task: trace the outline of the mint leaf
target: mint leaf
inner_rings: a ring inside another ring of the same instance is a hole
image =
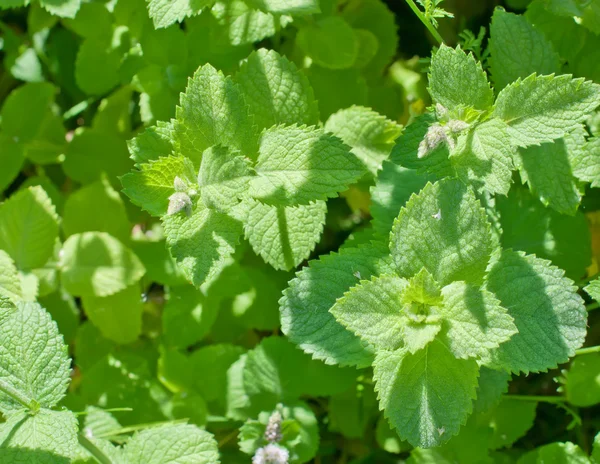
[[[589,295],[596,301],[600,301],[600,278],[597,278],[589,283],[585,288],[584,286],[584,291]]]
[[[94,325],[99,328],[104,337],[117,343],[122,344],[126,344],[134,342],[140,334],[142,329],[142,297],[140,288],[135,284],[109,296],[99,297],[92,295],[83,295],[82,302],[85,313]]]
[[[509,13],[498,7],[494,12],[490,29],[491,38],[489,47],[491,55],[490,62],[492,76],[497,92],[519,78],[525,78],[533,73],[544,75],[560,72],[560,60],[551,42],[523,16]]]
[[[504,122],[498,119],[491,119],[476,126],[465,134],[460,136],[457,143],[456,153],[451,156],[450,160],[458,178],[464,182],[472,185],[478,190],[485,190],[491,193],[499,193],[504,195],[508,193],[512,181],[513,159],[516,151],[511,144],[511,139],[507,132],[508,127]]]
[[[17,303],[16,309],[0,309],[0,380],[36,404],[48,408],[55,406],[65,395],[70,379],[70,361],[67,354],[67,349],[56,325],[45,310],[38,303]],[[22,404],[3,393],[0,393],[0,409],[4,414],[23,408]]]
[[[250,183],[250,194],[255,198],[266,202],[290,206],[333,197],[340,191],[360,178],[364,171],[362,165],[343,143],[337,138],[313,127],[277,126],[265,131],[261,138],[258,158],[255,168],[257,175]]]
[[[21,285],[18,272],[14,262],[8,254],[4,251],[0,249],[0,297],[8,298],[14,303],[22,299],[22,294]]]
[[[290,125],[295,124],[316,124],[319,118],[317,103],[312,89],[305,75],[300,72],[294,63],[272,50],[259,49],[251,54],[241,66],[234,78],[242,90],[246,101],[254,117],[254,122],[259,129],[267,129],[278,124]]]
[[[212,15],[220,26],[218,36],[225,46],[237,46],[249,44],[260,41],[275,34],[279,26],[279,19],[271,14],[262,12],[252,8],[246,2],[239,0],[232,1],[217,1],[211,10]]]
[[[42,409],[33,415],[26,411],[17,411],[7,417],[7,421],[0,425],[0,440],[2,444],[0,451],[0,458],[4,459],[10,456],[10,461],[4,462],[27,462],[58,463],[69,462],[76,457],[79,451],[79,445],[77,439],[78,425],[76,416],[70,411],[54,411],[47,409]],[[30,452],[34,450],[47,451],[47,459],[38,461],[31,456],[44,456]]]
[[[330,311],[340,323],[377,349],[392,351],[404,345],[403,329],[406,323],[406,317],[403,310],[404,303],[402,299],[403,291],[408,284],[407,280],[394,275],[385,275],[378,277],[373,277],[368,281],[363,281],[357,286],[352,288],[331,307]]]
[[[172,130],[172,124],[158,120],[157,125],[148,127],[138,135],[132,139],[128,141],[128,146],[131,157],[137,165],[159,159],[161,157],[166,157],[171,154],[173,150],[173,146],[171,138]]]
[[[201,197],[204,204],[208,207],[225,213],[238,203],[244,194],[248,190],[253,172],[250,166],[250,161],[237,153],[231,152],[226,147],[215,146],[204,151],[202,158],[198,181],[201,191]]]
[[[372,363],[372,348],[368,348],[358,337],[337,322],[329,310],[342,295],[352,286],[358,283],[357,275],[364,279],[390,271],[386,247],[374,244],[368,244],[355,248],[346,248],[337,253],[323,256],[318,260],[310,261],[308,266],[299,272],[284,291],[280,304],[282,330],[290,340],[315,358],[323,360],[328,364],[354,365],[365,367]]]
[[[411,277],[424,267],[441,286],[460,279],[470,283],[478,283],[482,281],[492,251],[490,227],[485,212],[471,190],[457,181],[445,180],[433,184],[429,184],[417,195],[412,196],[395,221],[391,236],[390,250],[400,276]]]
[[[564,271],[553,266],[547,261],[519,252],[509,251],[504,252],[491,264],[486,283],[486,288],[494,293],[513,318],[518,331],[512,338],[490,354],[490,364],[515,373],[545,371],[567,361],[583,343],[586,332],[587,313],[572,281],[564,277]]]
[[[354,106],[347,109],[341,110],[331,116],[327,121],[324,128],[338,137],[345,143],[352,147],[352,151],[374,176],[381,168],[383,161],[388,158],[396,140],[402,131],[401,126],[368,108],[359,106]]]
[[[290,206],[274,206],[250,199],[244,205],[244,234],[249,241],[254,251],[275,268],[282,270],[290,270],[298,266],[313,250],[321,235],[327,210],[326,202],[318,201],[306,205]]]
[[[578,78],[573,78],[569,75],[553,76],[543,76],[531,75],[523,80],[519,79],[506,87],[499,93],[493,115],[506,121],[509,127],[509,132],[514,144],[525,147],[555,140],[576,129],[586,116],[600,104],[600,85]]]
[[[564,443],[552,443],[538,448],[523,455],[520,460],[525,464],[534,463],[542,463],[549,462],[563,464],[563,463],[584,464],[589,464],[590,461],[582,449],[578,446],[570,442],[566,442]]]
[[[6,134],[0,131],[0,163],[4,167],[0,175],[0,189],[4,190],[15,180],[22,168],[25,161],[24,148],[22,144],[15,142],[13,138]]]
[[[483,366],[480,369],[477,393],[477,398],[474,403],[474,413],[479,413],[488,411],[499,403],[503,394],[508,391],[508,383],[511,377],[506,371],[496,370]]]
[[[341,16],[326,16],[299,29],[296,41],[299,48],[318,65],[326,68],[335,69],[342,69],[349,68],[355,63],[358,52],[358,43],[357,38],[351,26]]]
[[[445,342],[454,355],[458,358],[480,357],[485,355],[489,350],[497,348],[503,343],[509,340],[517,331],[513,319],[491,292],[460,282],[455,282],[441,289],[444,303],[440,307],[439,311],[444,320],[444,330]]]
[[[204,281],[217,276],[225,265],[226,261],[234,251],[242,231],[242,227],[240,223],[228,216],[200,205],[198,205],[190,217],[180,214],[163,217],[166,239],[172,255],[189,281],[198,288]]]
[[[429,80],[429,91],[434,101],[449,110],[453,110],[459,107],[472,107],[478,110],[487,110],[493,105],[493,92],[487,80],[486,75],[481,66],[475,59],[472,54],[467,54],[459,47],[454,49],[442,44],[438,51],[432,56]]]
[[[45,191],[38,186],[20,190],[0,205],[0,249],[4,249],[14,261],[17,267],[22,270],[28,270],[43,267],[52,255],[58,235],[58,218],[54,206]]]
[[[600,371],[600,354],[596,353],[577,355],[573,360],[568,370],[564,374],[566,382],[564,387],[569,404],[579,407],[588,407],[600,403],[600,381],[597,376]]]
[[[123,450],[123,458],[125,462],[142,462],[150,464],[161,464],[167,462],[192,462],[200,464],[220,464],[219,454],[216,442],[212,434],[193,425],[187,424],[168,424],[138,432],[128,441]]]
[[[284,14],[297,15],[299,16],[304,15],[318,13],[320,12],[319,4],[318,0],[250,0],[248,2],[257,8],[267,12],[280,15]]]
[[[147,6],[149,15],[153,22],[155,28],[164,28],[169,26],[174,23],[183,21],[187,17],[197,14],[205,7],[209,7],[214,2],[210,0],[196,0],[192,1],[188,0],[147,0]]]
[[[75,17],[81,5],[81,0],[40,0],[41,6],[47,11],[52,14],[60,17],[71,18]]]
[[[578,150],[569,152],[573,174],[579,179],[585,182],[590,182],[592,187],[600,187],[600,137],[591,137],[583,147],[579,146]]]
[[[256,159],[257,135],[239,87],[230,77],[226,77],[210,65],[204,65],[196,71],[193,77],[189,80],[185,93],[181,95],[180,105],[177,109],[177,115],[174,127],[174,135],[180,146],[180,150],[198,166],[201,154],[208,147],[219,144],[238,151],[252,159]]]
[[[104,297],[112,295],[139,281],[145,272],[144,266],[132,251],[115,238],[105,232],[86,232],[70,236],[65,242],[61,251],[61,263],[60,263],[62,282],[66,290],[73,295]]]
[[[121,55],[118,49],[112,47],[108,37],[102,38],[91,37],[84,40],[79,48],[75,64],[75,77],[77,85],[80,89],[88,95],[102,95],[109,92],[119,84],[120,80],[119,71],[121,63]]]
[[[123,191],[130,199],[134,203],[154,216],[161,216],[167,213],[169,198],[175,191],[174,184],[176,176],[191,183],[195,180],[196,176],[194,167],[190,160],[182,156],[167,156],[139,165],[139,169],[128,173],[121,177],[121,182],[123,186]]]
[[[457,359],[441,341],[434,340],[424,348],[411,355],[406,349],[393,352],[382,351],[378,352],[374,364],[374,376],[381,408],[393,428],[397,430],[401,438],[406,440],[414,446],[427,447],[438,446],[457,433],[471,411],[477,385],[478,367],[474,359]]]

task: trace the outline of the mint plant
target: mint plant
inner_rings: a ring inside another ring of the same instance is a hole
[[[471,2],[358,0],[113,0],[109,2],[70,0],[0,0],[0,462],[136,464],[191,463],[485,463],[600,462],[600,376],[599,179],[600,27],[597,1],[512,0]]]

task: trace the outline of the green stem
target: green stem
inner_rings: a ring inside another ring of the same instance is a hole
[[[557,404],[566,402],[566,399],[561,396],[542,396],[520,395],[505,395],[504,398],[515,400],[526,401],[530,401],[543,402]]]
[[[26,408],[34,412],[38,411],[40,407],[39,403],[35,400],[31,398],[20,392],[10,385],[4,381],[5,380],[0,379],[0,391],[4,393],[22,405]]]
[[[594,346],[592,347],[588,347],[577,350],[576,349],[575,356],[580,355],[594,353],[600,353],[600,346]]]
[[[587,311],[591,311],[600,308],[600,304],[599,302],[595,302],[588,305],[586,307]]]
[[[421,10],[416,5],[413,0],[406,0],[407,3],[416,15],[426,27],[436,40],[441,44],[444,42],[443,39],[439,33],[431,23],[425,16]]]
[[[78,440],[81,446],[87,450],[99,463],[104,464],[114,464],[113,460],[108,456],[90,440],[83,434],[78,434]]]

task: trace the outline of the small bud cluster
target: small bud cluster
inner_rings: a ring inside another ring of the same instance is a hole
[[[195,195],[196,191],[190,189],[186,182],[177,175],[174,179],[173,185],[175,193],[170,196],[167,212],[168,215],[172,215],[177,214],[183,211],[189,216],[192,210],[192,203],[191,196]]]
[[[264,435],[266,440],[271,443],[275,442],[279,442],[282,438],[281,429],[282,417],[280,411],[276,411],[271,414]]]
[[[275,410],[270,416],[265,430],[264,437],[269,444],[256,450],[252,460],[252,464],[288,464],[289,456],[289,451],[285,448],[277,444],[283,438],[281,430],[282,422],[283,418],[279,410]]]
[[[434,150],[444,142],[453,150],[455,143],[454,136],[470,127],[468,123],[459,119],[452,119],[447,121],[444,126],[439,123],[435,123],[430,126],[424,138],[419,145],[417,155],[419,159],[423,158]],[[448,110],[439,103],[436,106],[436,112],[438,119],[443,121],[448,118]]]

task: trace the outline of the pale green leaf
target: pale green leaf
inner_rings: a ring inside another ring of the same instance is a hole
[[[594,137],[589,139],[585,145],[574,152],[569,152],[571,165],[574,175],[579,179],[586,182],[590,182],[592,187],[600,187],[600,137]]]
[[[253,5],[257,8],[270,13],[281,15],[283,14],[298,15],[298,16],[312,14],[320,12],[319,4],[319,0],[249,0],[249,3]]]
[[[386,247],[374,244],[369,244],[354,248],[347,248],[314,261],[297,274],[283,294],[280,304],[282,330],[290,340],[315,358],[323,360],[328,364],[355,365],[362,367],[368,366],[372,363],[373,349],[369,348],[355,335],[337,322],[329,310],[348,289],[358,283],[360,279],[368,279],[373,275],[382,274],[391,270]]]
[[[187,17],[197,14],[201,11],[203,7],[212,5],[213,1],[209,0],[147,0],[147,6],[149,15],[153,22],[155,28],[162,28],[167,27],[174,23],[183,21]]]
[[[141,291],[138,285],[135,284],[109,296],[99,297],[92,295],[83,295],[82,302],[85,313],[89,319],[101,332],[106,338],[120,344],[126,344],[134,342],[140,335],[142,328],[142,302]]]
[[[589,283],[584,289],[587,294],[591,296],[594,300],[599,301],[600,301],[600,278],[597,278]]]
[[[491,292],[461,282],[454,282],[442,289],[444,302],[439,311],[444,319],[444,330],[445,342],[454,355],[458,358],[478,357],[484,355],[490,350],[509,340],[517,331],[513,319]]]
[[[212,434],[193,425],[187,424],[169,424],[147,429],[134,435],[127,443],[123,452],[124,462],[136,462],[150,464],[161,464],[169,462],[187,464],[220,464],[217,443]]]
[[[375,176],[382,166],[382,162],[388,158],[396,140],[402,131],[402,127],[395,122],[388,119],[369,108],[358,106],[354,106],[347,109],[341,110],[331,116],[327,121],[324,127],[326,131],[331,132],[352,148],[352,152],[358,157],[371,173]]]
[[[8,416],[7,421],[0,425],[0,441],[3,445],[0,449],[0,457],[4,462],[19,463],[62,464],[70,461],[76,457],[79,451],[79,445],[77,439],[78,425],[76,416],[70,411],[54,411],[43,408],[33,415],[26,411],[18,411]],[[52,458],[48,457],[48,460],[35,460],[36,454],[30,454],[31,450],[47,451]],[[4,454],[6,448],[15,452]],[[10,460],[4,460],[10,455]]]
[[[358,285],[352,288],[331,307],[330,311],[340,323],[377,349],[392,351],[404,345],[403,329],[406,322],[403,307],[402,293],[408,282],[404,279],[395,275],[384,275],[379,277],[373,277],[367,281],[363,281]]]
[[[498,193],[506,195],[509,191],[512,180],[513,161],[516,151],[507,132],[507,125],[499,119],[491,119],[476,126],[458,139],[456,151],[450,159],[457,177],[467,184],[471,184],[478,190],[484,190],[494,194]]]
[[[246,1],[240,0],[227,0],[223,1],[219,1],[212,7],[211,12],[221,27],[214,29],[219,31],[217,41],[222,40],[226,46],[237,46],[249,44],[260,41],[275,34],[279,25],[279,19],[273,15],[251,8]]]
[[[487,110],[493,105],[493,92],[488,82],[487,77],[480,64],[475,59],[472,54],[467,54],[459,47],[454,49],[442,44],[438,51],[432,57],[429,80],[429,91],[434,101],[449,110],[453,110],[459,107],[472,107],[478,110]]]
[[[352,28],[342,17],[336,15],[332,16],[326,16],[314,22],[308,23],[299,29],[296,41],[299,48],[318,65],[326,68],[335,69],[344,69],[352,67],[356,60],[358,55],[359,45],[358,40]]]
[[[592,460],[592,462],[599,463],[600,461],[600,432],[595,436],[594,440],[594,444],[591,456]]]
[[[181,95],[181,102],[176,112],[177,116],[174,128],[174,135],[179,144],[180,151],[199,165],[201,153],[207,148],[214,145],[222,145],[235,150],[239,150],[242,155],[255,160],[257,143],[257,132],[253,124],[239,87],[230,77],[226,77],[219,71],[207,64],[198,69],[194,75],[189,81],[185,93]]]
[[[361,163],[338,138],[313,127],[278,126],[265,131],[261,138],[258,159],[255,168],[257,175],[250,183],[250,195],[257,199],[272,203],[290,206],[333,197],[359,179],[364,173],[364,168]]]
[[[564,277],[564,271],[552,266],[550,262],[521,252],[505,251],[492,264],[487,277],[486,288],[494,293],[513,318],[518,331],[512,338],[490,354],[490,364],[515,373],[545,371],[567,361],[583,343],[586,335],[587,315],[582,299],[577,293],[577,288],[570,279]]]
[[[155,216],[162,216],[167,212],[170,196],[175,193],[174,184],[174,178],[179,176],[182,180],[195,183],[196,175],[194,167],[190,160],[182,156],[168,156],[139,165],[139,170],[134,170],[121,177],[121,182],[123,186],[123,191],[133,203]]]
[[[136,164],[147,163],[154,160],[157,160],[162,157],[166,157],[172,153],[173,149],[173,144],[171,138],[172,128],[172,124],[158,120],[157,125],[148,127],[138,135],[132,139],[128,141],[128,147],[132,158]]]
[[[298,266],[303,260],[307,258],[320,238],[324,225],[327,206],[324,201],[318,201],[305,205],[291,206],[287,207],[268,205],[255,200],[248,200],[245,205],[244,218],[244,232],[254,251],[275,268],[282,270],[290,270]]]
[[[225,213],[238,203],[248,189],[253,172],[248,159],[235,152],[231,152],[225,147],[216,146],[207,149],[203,152],[200,170],[198,177],[198,184],[201,190],[201,197],[205,206]]]
[[[70,380],[70,361],[67,354],[67,349],[56,325],[45,310],[36,303],[18,303],[16,309],[1,309],[0,324],[0,379],[30,400],[34,400],[43,407],[53,407],[63,398]],[[2,393],[0,397],[0,411],[5,412],[23,408],[23,406],[10,397]]]
[[[57,16],[67,18],[74,18],[76,15],[81,5],[81,0],[40,0],[40,3],[43,8],[50,13]]]
[[[62,282],[66,290],[73,295],[103,297],[112,295],[139,281],[145,272],[144,266],[134,253],[120,241],[104,232],[86,232],[79,234],[73,235],[66,240],[61,251],[61,258]]]
[[[4,251],[0,249],[0,296],[9,299],[14,303],[18,302],[22,297],[21,285],[20,283],[19,274],[14,262],[8,254]]]
[[[544,464],[548,463],[555,464],[590,464],[590,460],[579,446],[569,442],[563,443],[552,443],[538,448],[525,454],[519,459],[518,464]]]
[[[600,403],[600,353],[590,353],[576,356],[565,374],[566,383],[564,388],[568,402],[574,406],[579,407],[588,407]]]
[[[417,195],[413,195],[402,210],[396,220],[392,231],[390,249],[400,276],[411,277],[424,267],[431,273],[434,279],[442,285],[459,280],[463,280],[469,283],[478,283],[482,281],[492,250],[492,244],[490,228],[485,212],[471,190],[457,181],[445,180],[433,184],[429,184]]]
[[[319,118],[317,104],[311,87],[306,76],[297,69],[296,65],[285,57],[272,50],[259,49],[251,54],[242,65],[235,78],[243,92],[246,101],[254,117],[254,121],[259,129],[266,129],[278,124],[316,124]]]
[[[519,78],[525,78],[533,73],[544,75],[560,72],[560,60],[551,42],[523,16],[509,13],[498,7],[493,13],[490,31],[491,37],[489,45],[491,55],[490,62],[491,73],[497,92]]]
[[[494,116],[504,119],[509,127],[509,132],[514,144],[525,147],[555,140],[576,129],[579,125],[600,103],[600,85],[585,80],[581,78],[573,78],[569,75],[550,76],[543,76],[531,75],[523,80],[519,79],[506,87],[499,93],[494,111]]]
[[[190,217],[182,214],[167,216],[163,217],[166,239],[172,255],[189,281],[198,287],[205,281],[216,277],[234,251],[242,231],[242,226],[237,220],[216,211],[198,205]]]
[[[467,417],[471,411],[477,385],[478,367],[474,359],[457,359],[441,341],[434,340],[423,349],[412,354],[404,350],[393,352],[379,352],[374,363],[374,375],[381,408],[391,424],[398,432],[401,438],[409,441],[412,445],[427,448],[439,445],[458,433],[460,426],[466,422]]]
[[[54,206],[45,191],[39,185],[18,191],[6,201],[0,205],[0,249],[4,249],[14,261],[17,267],[22,270],[28,270],[43,267],[52,256],[59,229],[58,218]]]

